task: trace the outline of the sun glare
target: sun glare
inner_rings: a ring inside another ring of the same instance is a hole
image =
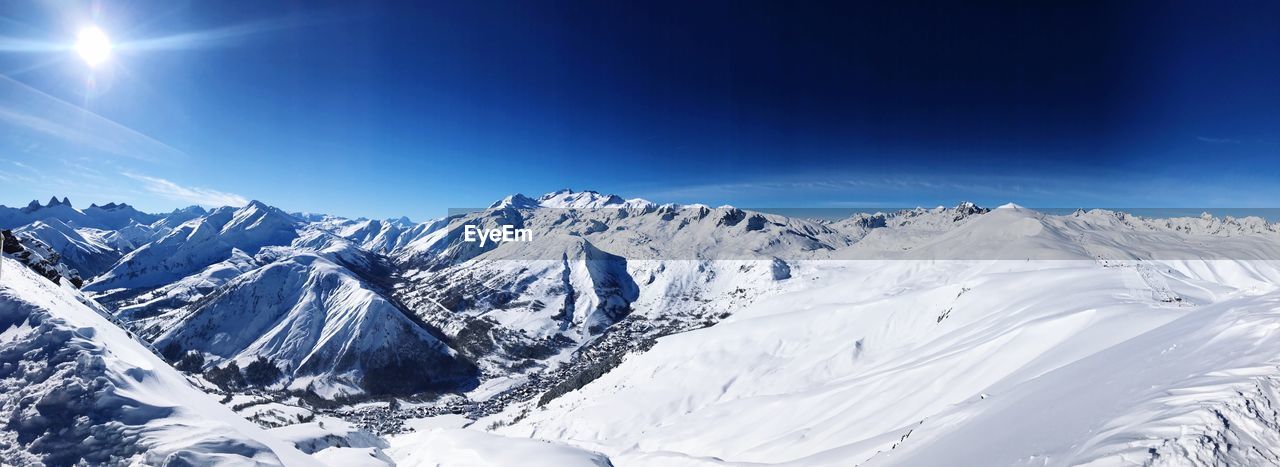
[[[75,48],[76,51],[85,62],[91,67],[95,67],[104,62],[109,58],[111,51],[111,44],[107,35],[100,28],[91,26],[83,29],[79,32]]]

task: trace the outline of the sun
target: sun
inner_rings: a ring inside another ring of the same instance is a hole
[[[111,56],[111,44],[107,35],[99,28],[95,26],[90,26],[80,30],[75,46],[75,50],[80,56],[90,67],[94,67],[106,61]]]

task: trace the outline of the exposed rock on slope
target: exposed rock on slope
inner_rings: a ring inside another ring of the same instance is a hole
[[[116,246],[110,245],[107,237],[110,232],[86,228],[76,229],[56,219],[48,219],[44,221],[37,221],[14,230],[18,236],[28,236],[39,240],[59,253],[62,262],[79,272],[82,277],[91,278],[110,268],[124,253]]]

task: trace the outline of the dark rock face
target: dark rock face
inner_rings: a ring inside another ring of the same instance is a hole
[[[27,267],[58,285],[65,278],[74,286],[78,288],[83,285],[83,281],[77,272],[62,264],[60,255],[47,245],[33,238],[16,236],[9,230],[2,230],[0,234],[3,238],[3,248],[4,254],[26,265]]]
[[[984,214],[990,212],[989,208],[980,207],[973,203],[969,202],[963,202],[956,206],[953,210],[955,213],[954,221],[958,221],[973,215],[980,214]]]
[[[734,208],[727,208],[717,221],[717,225],[724,226],[732,226],[736,225],[746,218],[747,214],[740,209]]]
[[[791,278],[791,270],[788,264],[780,259],[774,258],[771,264],[771,272],[773,280],[783,280]]]

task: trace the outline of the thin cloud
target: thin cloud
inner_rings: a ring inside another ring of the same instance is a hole
[[[237,42],[245,37],[265,32],[286,28],[290,23],[278,22],[257,22],[206,30],[181,33],[167,36],[135,40],[120,44],[115,48],[119,50],[136,51],[161,50],[186,50],[224,45]]]
[[[939,174],[870,174],[811,180],[803,179],[747,181],[728,183],[659,187],[635,190],[640,197],[663,202],[668,200],[682,202],[693,200],[704,202],[716,200],[770,204],[803,202],[812,207],[831,207],[835,205],[853,204],[857,207],[887,206],[891,207],[914,206],[923,199],[954,198],[954,201],[1016,201],[1024,203],[1051,202],[1068,202],[1095,205],[1111,203],[1117,197],[1131,199],[1135,194],[1131,184],[1103,183],[1088,177],[1059,175],[1052,177],[953,173]],[[1161,179],[1154,178],[1146,181],[1149,186],[1156,186]],[[889,201],[902,199],[915,200],[907,203]]]
[[[929,190],[946,189],[974,193],[1000,194],[1010,191],[1028,191],[1023,188],[1025,180],[1007,177],[999,180],[999,186],[993,185],[990,178],[984,183],[957,181],[937,182],[925,177],[894,177],[869,175],[862,178],[829,179],[821,180],[757,181],[681,186],[642,192],[641,197],[660,199],[711,199],[750,195],[804,193],[841,193],[861,191],[906,190]]]
[[[1229,138],[1215,138],[1211,137],[1197,136],[1196,139],[1202,142],[1212,144],[1240,144],[1243,142],[1241,140]]]
[[[42,134],[59,141],[121,156],[149,161],[160,161],[186,157],[185,153],[151,137],[8,77],[0,75],[0,119],[0,128],[6,127],[7,132],[20,135]]]
[[[241,206],[248,203],[247,199],[239,195],[201,187],[185,187],[165,179],[127,172],[123,172],[122,175],[144,183],[143,188],[152,193],[169,199],[192,203],[204,206]]]
[[[34,40],[16,37],[4,36],[0,38],[0,52],[44,53],[52,53],[69,51],[72,48],[64,44],[58,44],[46,41]]]

